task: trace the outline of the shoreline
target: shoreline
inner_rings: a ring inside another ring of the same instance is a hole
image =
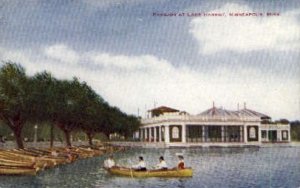
[[[270,143],[252,144],[230,143],[207,143],[203,144],[199,143],[195,144],[185,144],[171,145],[167,145],[164,143],[153,143],[145,142],[119,141],[112,141],[108,142],[104,142],[101,144],[105,144],[118,147],[120,146],[122,147],[126,147],[133,148],[131,147],[148,148],[238,148],[259,147],[263,148],[276,147],[300,147],[300,142],[296,141],[295,141],[288,143]],[[36,149],[50,148],[50,142],[48,141],[45,141],[41,142],[36,142],[38,143],[30,142],[26,142],[25,144],[25,148],[38,148]],[[0,143],[0,149],[8,150],[9,149],[17,149],[16,145],[14,141],[8,141],[4,143]],[[75,141],[77,142],[72,142],[72,147],[85,146],[89,146],[88,142],[86,141]],[[54,142],[53,148],[54,147],[66,147],[64,142]],[[96,144],[95,142],[93,146],[97,146],[97,142]]]
[[[159,143],[139,142],[108,142],[113,146],[120,146],[134,148],[134,147],[143,148],[161,148],[165,149],[170,148],[249,148],[254,147],[263,148],[282,147],[300,147],[300,142],[280,143],[271,143],[251,144],[241,144],[219,143],[191,144],[186,144],[168,145],[163,143]]]

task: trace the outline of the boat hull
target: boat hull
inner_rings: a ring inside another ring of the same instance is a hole
[[[36,175],[38,170],[34,168],[30,168],[18,167],[12,167],[0,166],[0,175]]]
[[[123,176],[134,177],[139,177],[143,178],[144,177],[191,177],[193,176],[193,172],[191,168],[181,169],[177,169],[159,170],[154,170],[140,171],[136,171],[132,169],[128,168],[116,167],[114,167],[107,170],[111,173],[111,174]]]

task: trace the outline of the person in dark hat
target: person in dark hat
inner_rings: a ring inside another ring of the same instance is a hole
[[[164,159],[162,155],[159,159],[160,162],[158,162],[160,163],[156,165],[156,169],[165,170],[169,169],[168,168],[167,164]]]
[[[138,164],[133,166],[133,168],[137,171],[146,171],[147,170],[146,166],[146,162],[145,164],[144,160],[142,156],[139,156],[139,163]]]

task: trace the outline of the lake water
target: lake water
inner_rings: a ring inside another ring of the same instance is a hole
[[[127,165],[134,164],[137,160],[138,155],[142,155],[147,163],[148,167],[154,166],[158,161],[158,157],[163,155],[170,166],[174,166],[177,162],[176,153],[184,153],[186,166],[192,166],[195,175],[191,178],[152,178],[136,179],[124,177],[111,176],[101,167],[106,156],[83,160],[67,165],[44,171],[35,177],[22,177],[4,176],[0,177],[0,187],[47,187],[51,188],[66,187],[149,187],[210,187],[231,187],[284,187],[293,188],[300,187],[300,147],[273,147],[269,148],[206,148],[184,149],[142,149],[138,148],[115,154],[115,158],[118,164],[123,165]]]

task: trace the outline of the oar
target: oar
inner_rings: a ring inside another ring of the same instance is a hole
[[[133,178],[133,174],[132,169],[130,166],[131,178]]]

